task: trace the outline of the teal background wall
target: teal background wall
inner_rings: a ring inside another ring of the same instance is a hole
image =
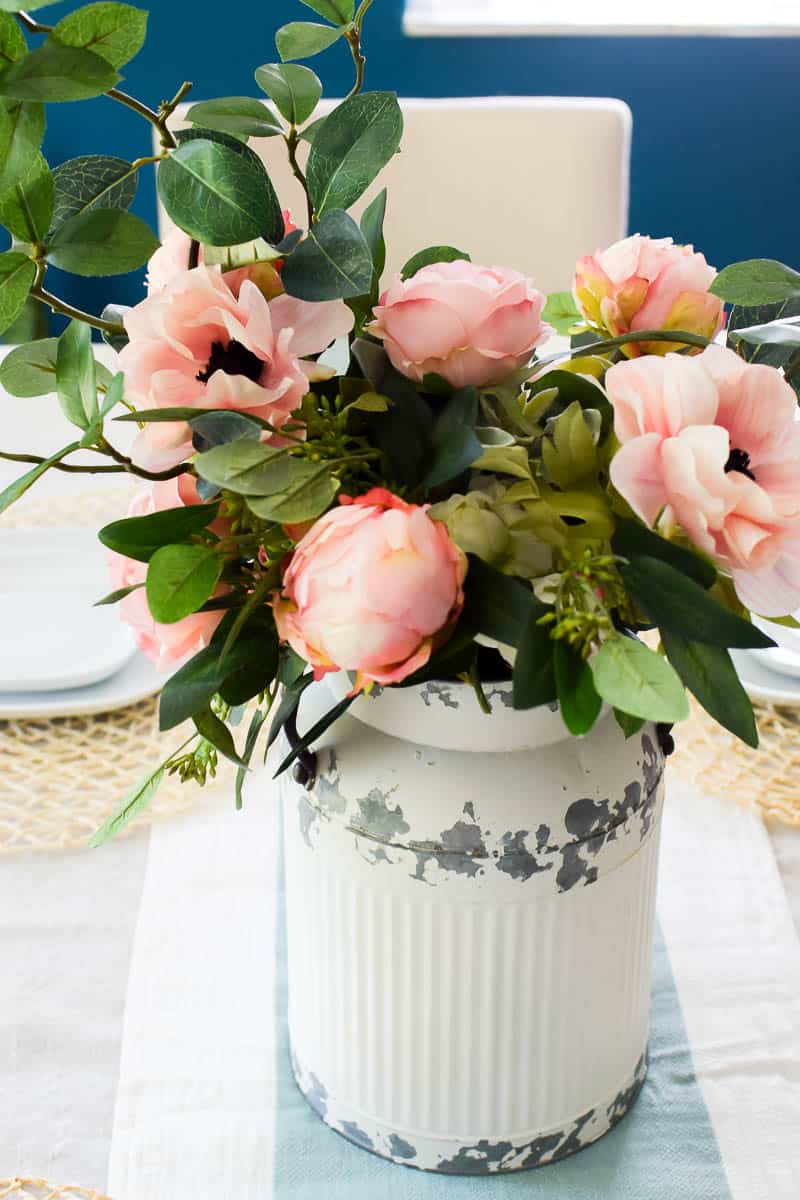
[[[796,135],[800,93],[800,39],[700,38],[409,38],[401,32],[403,0],[376,0],[366,22],[367,84],[413,96],[569,94],[621,97],[630,105],[634,116],[630,230],[694,242],[717,267],[743,257],[774,257],[800,265],[800,160]],[[144,50],[126,69],[125,87],[153,105],[172,95],[189,70],[196,98],[256,92],[251,70],[260,63],[275,60],[273,30],[285,21],[315,17],[293,0],[151,0],[150,33]],[[45,149],[52,164],[79,153],[111,152],[132,158],[147,151],[150,130],[142,120],[102,97],[95,101],[52,106]],[[351,84],[352,67],[346,47],[339,44],[313,61],[329,95],[343,95]],[[86,305],[100,304],[109,295],[109,281],[58,279],[59,290]],[[143,171],[135,210],[151,221],[155,215],[153,176]],[[113,280],[115,300],[133,303],[142,295],[140,275]],[[54,20],[77,5],[59,3],[38,12],[40,20]],[[580,187],[579,177],[548,180],[553,188]],[[509,231],[509,260],[513,262],[513,231]],[[537,235],[535,230],[519,231],[526,238]]]

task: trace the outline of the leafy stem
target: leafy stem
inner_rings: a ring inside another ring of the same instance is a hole
[[[352,24],[345,36],[350,48],[356,72],[356,77],[353,87],[348,95],[348,99],[359,93],[363,85],[366,59],[361,49],[361,36],[364,18],[374,0],[361,0]]]
[[[704,349],[712,344],[711,340],[701,335],[682,330],[636,330],[608,339],[573,347],[567,350],[555,353],[535,362],[535,368],[539,368],[564,359],[579,356],[588,356],[602,354],[630,343],[652,342],[671,343]]]
[[[315,216],[313,203],[309,191],[305,175],[300,166],[297,157],[297,149],[300,138],[294,123],[284,136],[289,162],[295,177],[301,185],[305,192],[309,227],[314,222]]]
[[[40,284],[35,284],[30,293],[32,297],[48,307],[54,312],[80,321],[108,334],[115,336],[123,336],[125,332],[123,324],[106,320],[88,313],[75,307],[44,289]]]
[[[52,464],[51,469],[57,470],[68,473],[115,473],[124,472],[125,467],[114,465],[100,465],[96,466],[82,465],[73,465],[65,463],[57,462]],[[29,464],[39,465],[46,461],[44,457],[27,454],[23,454],[0,451],[0,459]]]

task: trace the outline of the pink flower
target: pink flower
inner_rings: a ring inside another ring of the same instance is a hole
[[[140,586],[121,601],[119,607],[122,620],[132,627],[138,648],[161,669],[174,667],[206,646],[223,616],[223,612],[195,613],[172,624],[157,624],[149,612],[144,586]],[[156,483],[151,490],[136,497],[129,508],[128,516],[143,516],[154,512],[199,502],[192,477],[186,475],[174,480]],[[107,555],[113,590],[144,584],[147,573],[147,563],[112,552]]]
[[[330,371],[300,357],[324,350],[335,338],[351,330],[354,316],[342,301],[310,303],[282,294],[269,302],[251,280],[243,281],[237,298],[218,269],[201,266],[178,274],[164,288],[125,313],[125,326],[130,340],[118,357],[125,376],[127,397],[140,409],[181,407],[235,410],[268,420],[279,430],[308,391],[309,380],[329,377]],[[147,423],[134,448],[134,459],[150,469],[161,469],[177,464],[192,454],[190,429],[186,422]]]
[[[604,383],[615,413],[615,431],[622,445],[611,462],[610,477],[615,487],[647,525],[677,523],[701,551],[731,574],[739,597],[748,607],[765,616],[783,615],[800,605],[800,424],[795,420],[797,405],[793,390],[776,368],[743,362],[734,352],[713,345],[694,358],[676,354],[621,363],[609,369]]]
[[[582,259],[577,263],[574,287],[576,299],[587,321],[602,332],[615,336],[631,331],[680,329],[712,339],[724,325],[724,303],[708,291],[717,273],[692,246],[675,246],[670,238],[654,239],[636,234]],[[624,352],[628,358],[646,354],[663,354],[680,348],[679,343],[647,342],[626,344]]]
[[[149,259],[147,271],[147,288],[150,295],[161,290],[189,268],[191,240],[189,235],[174,226],[166,235],[160,247]],[[225,273],[225,280],[237,298],[242,282],[246,279],[251,279],[269,299],[283,291],[280,279],[281,259],[271,262],[257,263]],[[288,209],[283,211],[283,216],[286,236],[297,229]],[[203,246],[200,246],[198,262],[202,264],[204,260]]]
[[[400,682],[427,663],[433,648],[448,639],[463,605],[462,585],[466,569],[466,558],[450,539],[444,524],[431,519],[423,507],[407,504],[386,490],[377,488],[354,500],[343,498],[341,506],[325,514],[299,543],[285,572],[282,593],[275,595],[273,606],[279,636],[314,666],[317,677],[336,670],[357,671],[355,691],[372,682],[384,685]]]
[[[437,373],[455,387],[495,385],[529,362],[534,350],[553,330],[540,320],[545,298],[525,277],[512,269],[481,267],[464,260],[427,265],[404,283],[398,274],[377,305],[369,332],[383,341],[387,354],[397,371],[420,384],[427,373]]]

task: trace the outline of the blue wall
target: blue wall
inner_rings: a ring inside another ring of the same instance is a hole
[[[744,257],[773,257],[800,264],[800,168],[796,131],[800,97],[797,39],[613,38],[420,39],[404,37],[401,27],[403,0],[376,0],[366,23],[367,85],[417,96],[504,94],[614,95],[628,101],[634,116],[631,209],[631,229],[693,242],[717,267]],[[197,98],[256,92],[251,69],[276,58],[272,38],[276,25],[314,15],[291,0],[229,0],[151,0],[150,34],[144,51],[126,69],[126,88],[152,104],[172,95],[189,70]],[[149,128],[138,118],[104,98],[75,105],[52,106],[45,150],[52,164],[79,153],[112,152],[132,158],[147,152]],[[342,95],[350,86],[352,66],[345,46],[339,44],[314,61],[329,95]],[[59,288],[89,305],[108,296],[108,282],[58,280]],[[143,175],[135,208],[145,218],[154,219],[152,176]],[[114,281],[116,299],[133,303],[142,295],[139,276]],[[53,20],[76,5],[59,3],[40,11],[41,20]],[[559,186],[580,186],[580,181],[563,179]]]

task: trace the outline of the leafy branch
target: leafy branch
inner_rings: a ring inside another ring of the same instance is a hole
[[[127,473],[154,482],[169,480],[191,471],[189,464],[182,464],[162,471],[152,472],[138,466],[130,459],[109,447],[105,449],[90,447],[97,453],[107,454],[115,459],[115,465],[107,464],[87,464],[83,465],[54,462],[47,468],[69,473],[92,474]],[[40,466],[49,461],[41,456],[0,451],[0,459]]]
[[[102,332],[107,333],[112,336],[122,336],[125,332],[124,325],[95,316],[77,308],[46,290],[40,285],[35,285],[30,292],[30,296],[50,308],[52,312],[60,314],[71,319],[76,319]]]
[[[362,0],[357,10],[351,27],[346,31],[345,36],[350,48],[356,71],[356,77],[353,87],[348,95],[348,99],[359,93],[363,85],[366,60],[361,47],[361,36],[364,18],[374,0]]]

